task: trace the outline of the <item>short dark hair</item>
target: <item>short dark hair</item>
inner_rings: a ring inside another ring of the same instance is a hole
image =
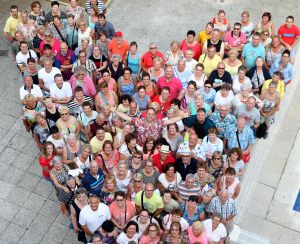
[[[179,132],[179,127],[177,123],[172,123],[174,124],[168,124],[167,126],[167,130],[169,130],[170,126],[174,125],[176,129],[176,132]]]
[[[124,198],[125,199],[126,199],[126,195],[125,192],[121,191],[116,191],[114,195],[114,199],[116,199],[118,195],[119,196],[120,196]]]
[[[129,95],[125,94],[121,96],[120,99],[120,103],[122,103],[127,100],[129,103],[132,101],[131,97]]]
[[[197,114],[198,113],[202,112],[206,114],[206,112],[205,108],[200,108],[197,110]]]
[[[128,67],[124,67],[123,70],[123,76],[125,72],[125,71],[129,71],[131,75],[132,73],[132,69],[131,68],[127,66]]]
[[[271,13],[268,12],[264,12],[262,16],[262,19],[264,17],[268,17],[268,20],[271,21]]]
[[[290,15],[285,19],[287,20],[288,19],[292,19],[294,22],[294,16]]]
[[[52,48],[50,44],[45,44],[43,48],[44,52],[46,50],[52,50]]]
[[[11,5],[10,10],[15,9],[19,10],[18,9],[18,6],[16,5]]]
[[[54,80],[59,77],[64,77],[60,74],[56,74],[54,77]]]
[[[132,41],[130,44],[130,47],[133,46],[139,47],[138,46],[136,41]]]
[[[206,25],[206,27],[208,26],[212,26],[210,27],[214,28],[214,24],[212,22],[208,22]]]
[[[142,75],[142,79],[146,77],[150,78],[150,74],[147,72],[143,72]]]
[[[58,1],[55,1],[51,2],[51,7],[55,6],[55,5],[59,6],[60,5]]]
[[[139,228],[138,224],[134,221],[130,220],[132,221],[129,221],[124,229],[124,233],[127,233],[127,229],[132,225],[133,225],[137,228],[136,229],[137,234],[139,232]]]
[[[28,58],[27,60],[27,64],[31,63],[35,63],[36,62],[34,58]]]
[[[181,102],[179,99],[175,98],[174,97],[171,101],[171,104],[178,105],[180,108]]]
[[[169,92],[170,92],[170,87],[165,86],[161,88],[161,90],[165,90]]]
[[[176,168],[174,163],[170,163],[168,164],[164,167],[163,172],[166,173],[169,169],[173,167],[174,169],[175,174],[176,172]]]
[[[75,93],[78,92],[83,92],[83,88],[81,86],[77,86],[75,89]]]
[[[125,141],[127,144],[130,143],[131,140],[136,139],[135,135],[132,133],[130,133],[125,136]]]
[[[88,106],[91,108],[92,106],[90,102],[88,101],[86,101],[82,103],[82,108]]]
[[[284,54],[288,54],[290,57],[290,51],[287,49],[285,49],[282,54],[283,57]]]
[[[229,167],[225,170],[225,174],[234,175],[236,175],[236,171],[235,168],[231,167]]]
[[[55,125],[56,126],[52,126],[49,130],[49,131],[51,135],[54,134],[58,133],[59,131],[58,127]]]
[[[20,47],[22,44],[26,44],[28,47],[28,43],[25,41],[21,41],[20,43]]]
[[[98,18],[102,18],[106,19],[106,18],[105,14],[101,13],[99,13],[98,16]]]
[[[193,35],[194,38],[196,34],[194,30],[189,30],[187,33],[187,37],[189,35]]]

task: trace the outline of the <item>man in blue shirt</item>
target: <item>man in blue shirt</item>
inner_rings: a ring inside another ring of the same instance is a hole
[[[283,50],[282,56],[279,60],[279,57],[272,65],[269,72],[272,77],[274,73],[274,72],[279,71],[283,74],[284,78],[284,82],[285,84],[289,83],[292,80],[293,76],[293,65],[289,62],[290,58],[290,52],[289,50],[285,50],[284,52]]]
[[[94,194],[98,196],[100,195],[101,190],[103,186],[105,177],[97,162],[93,160],[90,164],[90,170],[85,176],[82,181],[82,183],[83,187],[89,191],[89,193]]]

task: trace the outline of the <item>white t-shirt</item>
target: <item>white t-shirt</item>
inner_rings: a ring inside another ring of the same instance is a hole
[[[142,233],[141,232],[137,233],[131,238],[129,239],[123,231],[118,237],[117,239],[117,243],[120,244],[126,244],[130,241],[135,241],[133,242],[138,243],[139,239],[142,235]]]
[[[98,209],[97,211],[93,211],[90,207],[90,205],[85,206],[81,211],[80,214],[79,219],[79,223],[82,225],[84,225],[93,233],[102,225],[104,221],[112,219],[111,218],[111,216],[110,211],[108,206],[102,203],[99,203]]]
[[[235,94],[237,94],[241,92],[241,88],[242,84],[240,84],[238,75],[235,75],[233,78],[233,83],[232,88]],[[250,79],[247,77],[245,77],[245,79],[243,83],[243,84],[247,84],[248,85],[252,88],[252,84]]]
[[[186,68],[192,72],[194,73],[195,69],[195,65],[196,66],[198,62],[194,59],[190,60],[192,61],[186,61]]]
[[[230,89],[229,94],[226,98],[225,98],[221,96],[221,91],[218,91],[216,94],[214,102],[216,106],[226,106],[230,107],[234,96],[232,91]]]
[[[164,216],[163,221],[164,225],[165,225],[167,230],[170,230],[171,225],[172,221],[172,214],[168,214]],[[180,223],[182,230],[182,231],[186,231],[188,229],[189,225],[189,223],[184,218],[180,217],[179,223]]]
[[[192,80],[196,82],[197,88],[198,90],[204,87],[204,82],[205,82],[207,78],[206,75],[203,74],[201,78],[198,80],[196,79],[194,74],[192,74],[189,78],[189,80]]]
[[[25,88],[25,86],[20,87],[19,92],[21,101],[23,98],[24,100],[24,98],[27,94],[31,94],[35,96],[36,97],[43,97],[43,94],[39,86],[34,84],[33,84],[31,89],[29,93]]]
[[[63,138],[59,139],[60,140],[55,140],[52,136],[51,134],[47,139],[47,141],[49,141],[53,143],[56,149],[61,149],[65,146],[65,142],[64,142]]]
[[[125,156],[126,157],[130,157],[131,155],[129,151],[126,143],[123,143],[119,149],[119,152]],[[136,149],[139,151],[142,151],[141,145],[140,147],[137,143],[136,145]]]
[[[50,90],[51,85],[55,83],[54,78],[55,75],[57,74],[61,74],[61,72],[58,68],[54,67],[52,67],[52,69],[50,73],[47,73],[45,70],[45,68],[40,69],[38,73],[38,78],[44,81],[44,83],[45,87],[49,89]]]
[[[221,222],[219,225],[213,232],[212,229],[212,219],[208,219],[202,222],[204,226],[206,233],[207,238],[209,242],[217,242],[222,238],[226,237],[227,236],[227,232],[225,227]]]
[[[16,56],[16,60],[17,64],[26,64],[27,66],[27,59],[30,58],[29,52],[30,52],[32,59],[33,57],[36,61],[37,60],[37,56],[35,52],[36,51],[30,50],[26,53],[28,54],[24,54],[20,51],[18,52]]]
[[[174,181],[170,182],[167,181],[165,175],[165,173],[159,175],[161,176],[158,177],[158,181],[163,185],[165,189],[173,190],[175,188],[176,184],[180,182],[182,179],[181,175],[177,172],[176,173],[176,177]]]
[[[63,98],[68,97],[72,97],[72,89],[70,83],[64,81],[61,89],[57,87],[56,83],[52,84],[50,87],[50,93],[51,97]]]

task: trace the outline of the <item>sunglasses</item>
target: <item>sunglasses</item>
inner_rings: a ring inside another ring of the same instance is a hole
[[[143,181],[139,180],[134,180],[135,183],[141,183]]]
[[[69,114],[67,113],[61,113],[60,115],[62,116],[67,115]]]
[[[217,69],[225,70],[224,69],[226,68],[221,67],[217,67]]]
[[[51,37],[51,35],[43,35],[46,37]]]
[[[234,30],[240,30],[240,28],[234,28]]]

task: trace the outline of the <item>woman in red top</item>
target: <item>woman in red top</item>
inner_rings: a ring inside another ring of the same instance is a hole
[[[43,175],[46,179],[50,179],[50,175],[49,173],[53,167],[51,163],[52,160],[57,154],[54,144],[51,142],[47,141],[41,154],[39,160],[39,162],[42,168],[42,171]]]
[[[150,80],[150,74],[146,72],[143,72],[142,77],[142,81],[138,83],[136,87],[136,91],[138,91],[138,89],[140,86],[144,86],[146,89],[146,94],[152,99],[156,96],[158,95],[158,90],[157,86],[154,82]]]

